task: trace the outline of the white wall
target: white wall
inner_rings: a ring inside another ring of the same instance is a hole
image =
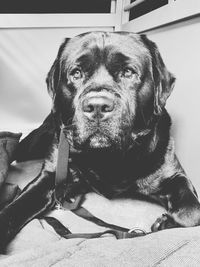
[[[39,28],[9,29],[0,29],[0,130],[8,130],[16,132],[21,131],[29,131],[39,125],[50,111],[51,107],[51,100],[47,93],[46,84],[45,82],[46,76],[57,54],[58,48],[65,37],[71,37],[80,33],[93,30],[107,30],[112,31],[112,27],[102,28],[96,28]]]
[[[175,138],[176,144],[176,151],[182,165],[195,186],[196,186],[199,194],[200,195],[200,134],[200,16],[182,23],[176,24],[147,33],[148,37],[157,43],[164,60],[169,70],[173,72],[177,78],[175,89],[169,99],[168,98],[167,108],[173,119],[173,125],[172,132]]]

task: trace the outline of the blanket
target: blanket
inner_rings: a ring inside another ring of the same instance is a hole
[[[130,239],[117,240],[114,236],[107,234],[100,238],[90,239],[77,238],[67,240],[61,237],[43,220],[34,219],[23,228],[9,245],[7,251],[7,255],[0,255],[0,266],[90,266],[174,266],[200,266],[200,227],[170,229]],[[164,212],[163,208],[155,204],[137,200],[108,200],[94,193],[91,193],[87,195],[83,206],[96,216],[108,222],[129,228],[139,228],[150,232],[150,227],[154,220]],[[11,187],[21,189],[38,174],[42,165],[42,160],[30,161],[10,164],[12,160],[12,155],[20,138],[20,134],[16,134],[5,132],[0,135],[1,175],[0,178],[4,194],[9,196],[9,193],[5,193],[5,188]],[[106,230],[103,228],[85,220],[66,210],[59,209],[50,212],[49,215],[55,217],[60,221],[74,233],[88,233]],[[18,193],[14,193],[14,197],[17,197]],[[13,189],[8,192],[14,192]]]

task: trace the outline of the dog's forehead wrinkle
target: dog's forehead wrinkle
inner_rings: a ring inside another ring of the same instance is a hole
[[[143,56],[149,54],[150,57],[150,54],[148,50],[140,39],[141,38],[137,35],[130,35],[112,34],[106,38],[105,42],[105,46],[112,46],[116,47],[117,51],[120,51],[126,55],[126,54],[131,55],[129,54],[134,55],[134,54],[142,57]]]
[[[102,49],[104,44],[104,33],[100,33],[96,34],[94,31],[93,33],[89,33],[83,36],[77,36],[71,39],[67,44],[63,52],[63,56],[66,58],[68,56],[72,57],[70,58],[76,57],[77,59],[77,56],[82,54],[84,50],[84,52],[90,52],[94,47],[98,47]]]
[[[146,47],[140,39],[138,35],[132,34],[121,34],[117,33],[93,32],[80,37],[78,36],[71,39],[67,44],[62,54],[62,60],[71,60],[76,59],[82,55],[87,53],[91,53],[94,48],[99,49],[99,51],[107,50],[105,48],[109,48],[111,52],[114,51],[120,52],[126,56],[138,62],[142,62],[150,59],[150,53]]]

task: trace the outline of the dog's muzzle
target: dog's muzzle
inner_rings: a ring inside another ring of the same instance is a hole
[[[90,93],[86,95],[82,102],[82,109],[83,113],[88,119],[92,121],[94,120],[103,121],[109,119],[112,115],[114,111],[115,107],[115,103],[113,98],[111,94],[94,93]]]

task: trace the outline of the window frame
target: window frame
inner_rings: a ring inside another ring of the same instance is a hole
[[[99,13],[100,14],[93,14],[87,13],[83,14],[82,13],[78,14],[0,14],[0,28],[52,28],[79,27],[114,27],[116,19],[116,15],[112,13],[103,14]]]
[[[124,11],[124,15],[123,23],[120,30],[127,31],[140,32],[144,32],[157,28],[164,26],[191,18],[200,15],[200,1],[198,0],[169,0],[169,3],[140,17],[137,18],[130,21],[127,19],[129,11]],[[126,2],[127,4],[127,0],[125,0]]]
[[[111,13],[103,13],[93,14],[89,13],[71,14],[0,14],[0,29],[23,28],[91,28],[106,27],[111,28],[115,31],[145,32],[157,28],[193,17],[200,15],[200,0],[169,0],[169,3],[138,18],[129,21],[129,11],[124,11],[125,7],[130,4],[130,0],[111,0]]]

